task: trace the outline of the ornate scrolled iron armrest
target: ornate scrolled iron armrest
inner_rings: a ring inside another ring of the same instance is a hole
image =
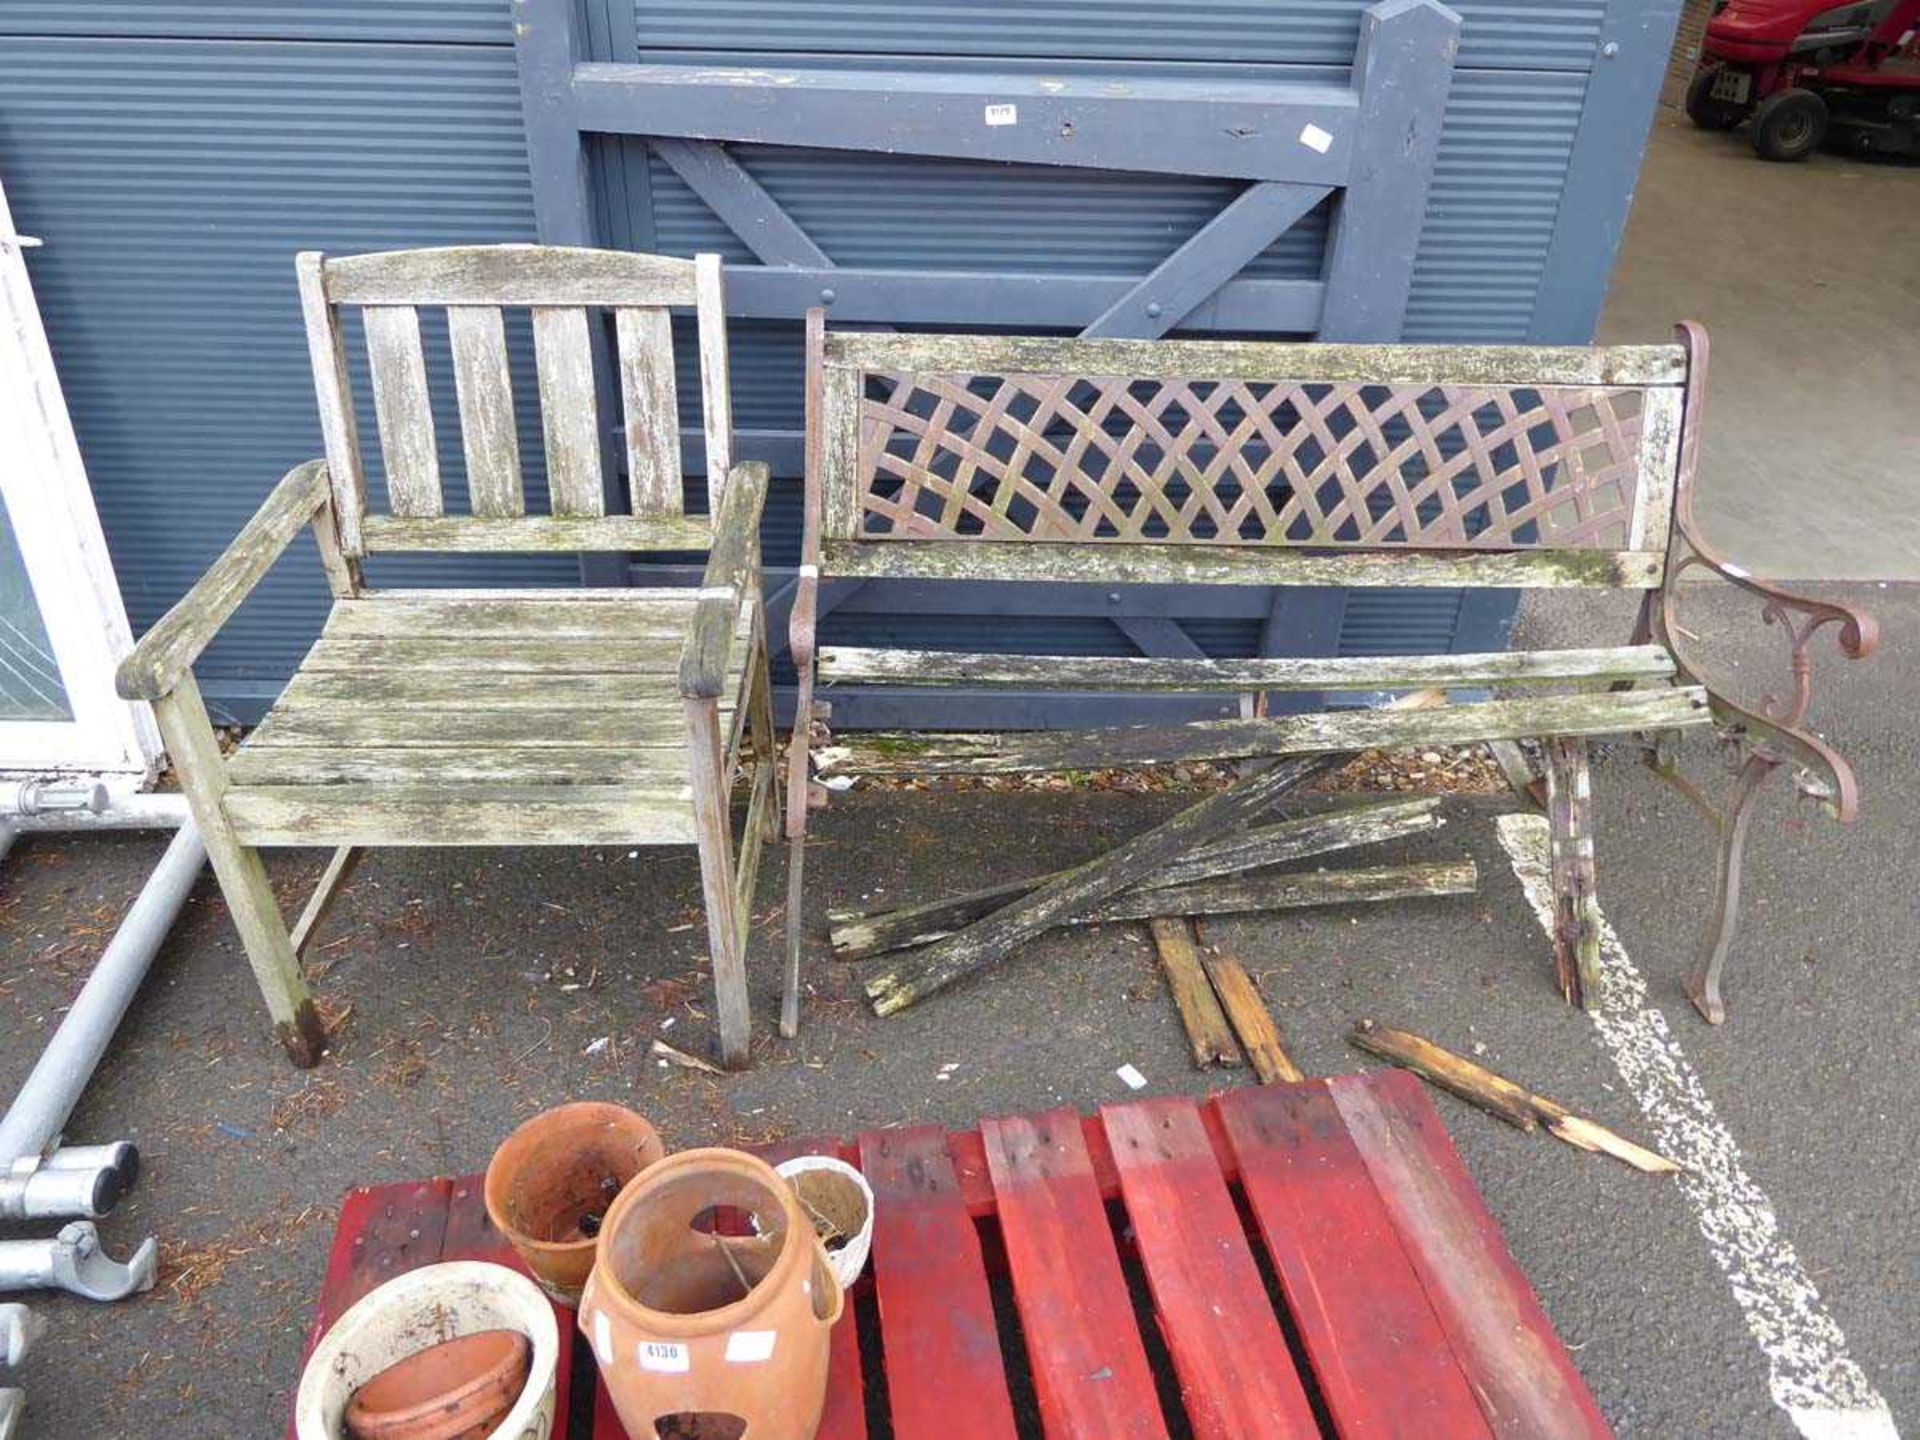
[[[1715,719],[1738,737],[1746,748],[1780,762],[1790,762],[1817,777],[1816,784],[1801,787],[1818,795],[1839,821],[1849,823],[1857,817],[1857,785],[1850,765],[1820,737],[1803,725],[1812,700],[1812,641],[1822,629],[1834,625],[1841,654],[1856,660],[1870,657],[1878,646],[1878,628],[1873,616],[1853,605],[1808,596],[1759,579],[1718,553],[1701,537],[1690,515],[1675,514],[1675,538],[1661,590],[1649,598],[1648,629],[1674,656],[1680,680],[1706,688]],[[1762,621],[1782,628],[1789,642],[1792,691],[1786,699],[1766,694],[1757,710],[1731,700],[1704,675],[1682,639],[1688,633],[1677,618],[1679,583],[1689,569],[1704,569],[1760,600]]]

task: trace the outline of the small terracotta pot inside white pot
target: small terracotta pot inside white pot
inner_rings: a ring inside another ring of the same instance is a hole
[[[445,1341],[488,1330],[514,1330],[528,1337],[531,1349],[526,1381],[518,1399],[486,1440],[551,1440],[555,1406],[559,1332],[552,1305],[533,1282],[504,1266],[466,1260],[436,1264],[405,1272],[375,1289],[342,1314],[316,1346],[303,1372],[294,1407],[297,1440],[341,1440],[348,1401],[363,1384],[402,1359]]]

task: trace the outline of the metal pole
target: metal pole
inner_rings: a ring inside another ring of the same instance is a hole
[[[206,849],[196,828],[187,823],[178,831],[0,1124],[0,1172],[23,1158],[38,1158],[62,1131],[206,861]]]

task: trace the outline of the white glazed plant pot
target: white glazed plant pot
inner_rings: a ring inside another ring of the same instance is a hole
[[[844,1204],[826,1205],[830,1218],[846,1232],[841,1242],[824,1241],[829,1261],[843,1292],[850,1291],[865,1266],[871,1246],[874,1214],[874,1195],[863,1174],[853,1166],[833,1157],[810,1155],[795,1158],[775,1167],[778,1174],[787,1180],[803,1198],[803,1210],[810,1193],[804,1178],[832,1176],[857,1190],[859,1218],[851,1224],[852,1217],[836,1212],[851,1208]],[[851,1191],[842,1191],[844,1195],[851,1199]]]
[[[404,1273],[378,1287],[348,1309],[323,1336],[307,1363],[296,1397],[295,1416],[297,1440],[341,1440],[347,1404],[357,1389],[384,1369],[432,1345],[486,1330],[507,1329],[526,1335],[531,1343],[527,1379],[517,1402],[486,1440],[550,1440],[555,1410],[558,1328],[552,1305],[531,1280],[500,1265],[472,1260],[429,1265]]]

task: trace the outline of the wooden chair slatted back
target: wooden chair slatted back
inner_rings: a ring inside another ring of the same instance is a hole
[[[393,549],[502,550],[705,548],[711,533],[704,519],[686,516],[670,306],[697,312],[709,506],[717,505],[731,461],[732,431],[721,263],[716,255],[687,259],[559,247],[500,245],[387,252],[330,259],[314,251],[298,257],[298,275],[342,549],[351,556]],[[467,501],[465,512],[450,512],[420,312],[444,309]],[[529,312],[548,514],[529,514],[524,466],[529,442],[518,426],[506,315],[515,309]],[[387,487],[387,515],[370,514],[342,320],[347,308],[361,311],[377,436]],[[631,514],[608,515],[602,396],[613,396],[620,410]],[[612,354],[605,345],[600,311],[612,314]]]

